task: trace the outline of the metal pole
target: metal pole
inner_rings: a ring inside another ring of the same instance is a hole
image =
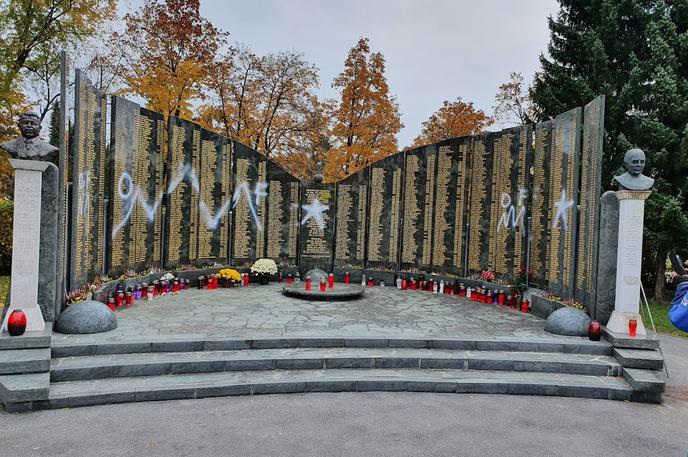
[[[233,220],[233,213],[230,209],[229,213],[228,228],[228,251],[227,256],[229,264],[230,265],[232,265],[232,246],[233,232],[232,228]]]
[[[644,289],[641,281],[640,287],[645,303],[647,311],[653,330],[656,336],[657,333],[654,321]],[[662,356],[664,360],[664,369],[667,377],[670,377],[666,363],[666,359],[664,358],[660,345],[659,347],[659,351]]]

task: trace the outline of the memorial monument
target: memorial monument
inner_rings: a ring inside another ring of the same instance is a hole
[[[2,332],[7,330],[7,319],[13,310],[20,309],[26,314],[27,322],[26,331],[42,331],[45,327],[45,321],[53,321],[57,308],[58,275],[57,266],[58,218],[58,169],[56,164],[59,158],[58,149],[38,138],[41,129],[39,116],[34,113],[24,113],[19,118],[18,124],[21,134],[20,138],[1,144],[0,147],[8,152],[12,158],[10,162],[15,172],[13,235],[13,251],[11,272],[10,303],[3,321]]]
[[[645,166],[645,153],[639,149],[631,149],[625,153],[624,164],[627,172],[614,178],[619,184],[619,190],[615,193],[619,203],[615,296],[614,310],[607,324],[608,331],[620,334],[629,334],[631,323],[635,321],[635,334],[644,337],[647,333],[639,311],[644,211],[644,201],[652,194],[650,190],[655,180],[642,174]]]

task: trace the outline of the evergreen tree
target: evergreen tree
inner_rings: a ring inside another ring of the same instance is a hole
[[[647,156],[646,173],[656,178],[656,184],[646,210],[646,248],[644,267],[651,282],[654,278],[656,298],[661,298],[666,255],[670,249],[688,249],[688,201],[685,197],[688,187],[688,4],[685,0],[560,0],[561,7],[557,17],[549,20],[551,36],[548,48],[549,57],[541,55],[542,72],[537,75],[531,95],[539,110],[541,120],[586,103],[599,94],[606,94],[603,187],[610,188],[614,174],[619,173],[625,151],[634,146],[642,148]]]

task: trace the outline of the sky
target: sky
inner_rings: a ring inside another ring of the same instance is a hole
[[[320,83],[319,96],[336,99],[338,93],[331,88],[331,82],[342,70],[347,54],[361,36],[369,38],[372,51],[382,53],[386,59],[386,74],[390,92],[396,97],[405,126],[398,135],[400,149],[410,144],[421,131],[422,123],[447,100],[455,100],[458,96],[491,115],[499,84],[507,81],[510,71],[522,72],[528,84],[539,67],[539,55],[545,51],[549,38],[546,17],[556,14],[558,3],[554,0],[228,0],[201,0],[201,13],[218,27],[229,32],[231,41],[245,44],[258,55],[286,50],[302,52],[306,60],[319,68]],[[142,2],[129,0],[128,7],[136,7]]]

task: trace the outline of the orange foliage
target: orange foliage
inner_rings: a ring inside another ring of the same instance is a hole
[[[121,62],[121,67],[116,70],[128,87],[121,92],[134,92],[147,100],[147,108],[163,113],[166,118],[171,115],[190,118],[193,101],[203,97],[203,82],[208,75],[217,52],[226,42],[227,34],[219,30],[199,14],[199,0],[166,0],[162,2],[146,0],[137,12],[124,16],[126,27],[125,32],[113,34],[115,43],[113,61]]]
[[[332,181],[340,179],[363,168],[367,165],[397,152],[397,134],[403,126],[400,119],[399,109],[394,97],[390,95],[385,75],[385,58],[380,52],[371,53],[367,38],[361,38],[350,51],[346,60],[344,71],[333,81],[333,86],[341,91],[341,99],[333,114],[332,135],[335,147],[328,152],[324,173],[326,181]]]
[[[494,121],[481,110],[476,110],[473,106],[472,102],[465,103],[458,97],[456,101],[450,102],[445,100],[442,107],[432,114],[428,120],[424,122],[421,134],[414,140],[413,147],[434,143],[451,138],[475,134],[479,133],[491,125]]]
[[[523,74],[516,72],[512,72],[509,76],[510,80],[500,85],[499,90],[495,97],[494,116],[497,120],[501,120],[522,125],[528,124],[534,120],[537,114],[528,89],[523,87]]]

